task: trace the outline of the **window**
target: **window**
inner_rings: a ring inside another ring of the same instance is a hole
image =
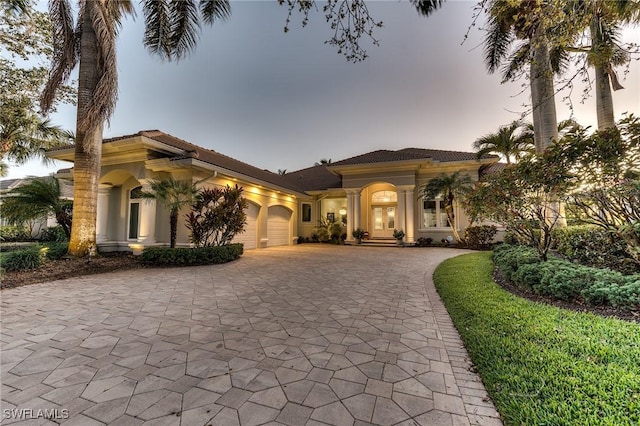
[[[307,203],[302,203],[302,222],[311,222],[312,220],[311,204]]]
[[[129,202],[129,222],[128,239],[137,239],[139,235],[140,213],[140,206],[142,187],[138,186],[130,191]]]
[[[432,228],[449,227],[449,224],[445,208],[445,203],[441,200],[423,200],[423,217],[422,228]]]
[[[397,193],[393,191],[377,191],[372,194],[372,204],[381,203],[397,203]]]

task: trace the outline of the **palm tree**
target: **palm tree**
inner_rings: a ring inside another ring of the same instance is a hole
[[[22,223],[29,220],[38,219],[53,214],[67,237],[70,238],[72,223],[72,209],[73,205],[72,201],[62,198],[60,181],[56,178],[52,176],[47,178],[33,178],[27,184],[19,186],[9,191],[6,197],[3,197],[3,202],[0,206],[0,214],[11,223],[15,224]]]
[[[49,9],[53,26],[54,48],[54,59],[50,76],[42,96],[41,105],[44,112],[50,110],[56,91],[68,78],[72,70],[79,64],[77,113],[74,167],[74,204],[76,215],[73,225],[69,253],[78,256],[85,256],[96,241],[97,196],[100,172],[103,124],[112,116],[116,104],[118,87],[116,60],[116,41],[123,18],[135,12],[130,1],[93,0],[79,0],[78,15],[75,24],[69,0],[49,0]],[[144,45],[152,52],[167,60],[181,60],[196,47],[200,21],[211,24],[230,15],[230,5],[228,0],[186,0],[180,1],[158,0],[141,0],[145,23]]]
[[[191,181],[179,181],[170,176],[168,179],[154,180],[150,181],[150,191],[141,193],[142,197],[144,198],[157,200],[168,208],[170,212],[170,247],[175,248],[176,243],[178,216],[181,209],[193,203],[198,192],[195,184]]]
[[[325,165],[329,165],[333,162],[332,161],[331,159],[328,159],[328,160],[324,158],[314,164],[316,166]]]
[[[498,132],[489,134],[482,137],[475,141],[473,145],[477,152],[477,158],[479,159],[487,154],[498,154],[505,158],[509,166],[512,158],[517,161],[521,158],[523,154],[531,152],[534,147],[532,134],[525,130],[519,133],[515,133],[520,129],[527,126],[520,121],[514,121],[508,125],[499,127]]]
[[[435,199],[441,196],[445,205],[445,209],[450,226],[457,242],[464,242],[458,232],[455,220],[454,204],[458,198],[471,191],[474,185],[473,181],[469,175],[463,175],[458,171],[452,174],[441,173],[438,177],[432,179],[420,188],[420,196],[424,199]]]

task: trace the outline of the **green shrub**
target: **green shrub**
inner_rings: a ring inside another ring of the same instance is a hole
[[[236,259],[243,254],[243,244],[227,244],[229,245],[189,248],[181,248],[151,247],[144,250],[141,256],[141,261],[148,264],[161,265],[172,265],[181,266],[225,263]]]
[[[567,301],[578,298],[583,290],[589,285],[592,279],[590,271],[586,268],[581,266],[562,261],[554,261],[552,262],[546,262],[540,266],[540,280],[538,284],[533,285],[533,291],[539,294],[551,296],[557,299]]]
[[[0,241],[5,242],[27,241],[31,239],[31,236],[27,227],[21,226],[0,226]]]
[[[40,235],[40,241],[45,242],[64,242],[69,241],[61,225],[58,225],[53,227],[49,227],[42,231]]]
[[[46,248],[40,246],[35,244],[24,249],[14,251],[4,254],[2,258],[3,262],[2,267],[7,271],[17,271],[35,269],[42,265],[46,258]]]
[[[497,227],[494,225],[481,225],[479,226],[471,226],[466,228],[465,233],[465,242],[469,248],[479,250],[486,249],[490,247],[493,239],[497,233]]]
[[[416,240],[415,245],[417,247],[426,247],[431,246],[433,242],[433,238],[427,237],[421,237]]]
[[[625,274],[631,274],[640,272],[640,264],[633,260],[626,251],[626,246],[623,240],[601,228],[590,226],[572,226],[563,228],[556,228],[553,233],[555,249],[570,260],[583,265],[599,268],[607,268],[619,271]]]
[[[68,243],[64,242],[56,242],[52,243],[45,244],[46,252],[46,257],[50,260],[56,260],[60,259],[67,254],[68,250]]]
[[[536,250],[526,246],[504,244],[497,247],[493,252],[493,259],[496,265],[506,279],[513,282],[513,275],[522,264],[539,264],[541,261]]]

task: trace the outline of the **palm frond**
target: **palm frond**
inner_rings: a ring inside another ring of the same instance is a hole
[[[529,62],[530,58],[530,43],[524,42],[518,46],[513,54],[512,53],[502,70],[502,83],[515,80],[519,74]]]
[[[171,36],[172,32],[170,16],[170,3],[166,0],[144,0],[142,3],[143,12],[145,20],[145,31],[143,40],[143,44],[154,54],[166,59],[170,59],[172,50],[171,45]]]
[[[72,10],[68,0],[50,0],[49,9],[53,31],[53,45],[54,50],[52,62],[52,67],[49,78],[44,88],[41,98],[41,108],[43,112],[47,113],[51,108],[55,99],[56,91],[63,83],[67,81],[71,72],[75,67],[79,58],[79,53],[77,46],[79,43],[79,33],[74,31],[73,24]]]
[[[429,16],[440,8],[441,8],[445,0],[410,0],[411,3],[416,9],[419,14],[425,17]]]
[[[207,25],[212,25],[215,21],[220,20],[224,20],[228,19],[231,15],[231,6],[229,0],[200,0],[200,8],[203,20]]]
[[[190,53],[196,46],[200,29],[199,20],[198,8],[195,0],[182,0],[171,3],[170,11],[171,31],[170,41],[171,51],[171,57],[166,59],[174,59],[179,60]]]
[[[489,23],[486,35],[484,39],[484,59],[489,73],[493,73],[497,71],[505,58],[508,56],[510,46],[514,38],[511,28],[504,23],[499,17],[491,15],[489,19]]]

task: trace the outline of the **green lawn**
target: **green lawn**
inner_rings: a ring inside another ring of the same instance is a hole
[[[640,425],[640,324],[604,318],[589,314],[571,312],[519,298],[507,292],[492,281],[493,266],[488,251],[456,257],[446,261],[437,268],[434,275],[436,286],[458,330],[473,361],[506,425]]]

